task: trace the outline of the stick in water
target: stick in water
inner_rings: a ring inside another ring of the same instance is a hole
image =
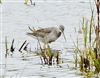
[[[26,39],[23,44],[21,46],[19,50],[19,52],[23,53],[22,52],[21,49],[22,49],[26,42]]]
[[[10,51],[13,53],[15,49],[14,46],[14,40],[13,38],[11,46]]]

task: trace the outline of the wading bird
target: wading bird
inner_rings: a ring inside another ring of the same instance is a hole
[[[62,25],[57,26],[59,27],[53,27],[43,28],[36,30],[33,28],[32,30],[29,26],[29,29],[33,32],[28,32],[27,35],[34,37],[36,39],[37,39],[45,44],[46,44],[56,41],[61,35],[62,34],[63,34],[65,41],[66,39],[66,38],[64,34],[64,26]]]

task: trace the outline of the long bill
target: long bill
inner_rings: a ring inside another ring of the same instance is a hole
[[[63,31],[62,33],[65,40],[66,43],[66,37]]]

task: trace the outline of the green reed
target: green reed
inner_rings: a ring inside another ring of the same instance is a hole
[[[6,53],[5,54],[5,58],[7,58],[8,52],[8,44],[7,37],[5,37],[5,47]]]
[[[46,46],[43,50],[41,47],[41,50],[39,54],[38,54],[40,57],[42,64],[53,65],[54,61],[53,63],[54,57],[56,59],[55,63],[57,64],[61,64],[62,63],[61,60],[60,56],[59,51],[55,50],[55,51],[52,50],[48,44],[47,47]]]
[[[77,43],[76,44],[74,43],[75,48],[74,51],[75,55],[74,56],[75,67],[77,67],[78,63],[78,50],[79,52],[78,48],[79,50],[78,45],[78,37],[77,39]]]
[[[33,0],[26,0],[25,1],[24,5],[25,3],[27,6],[29,1],[30,1],[31,5],[33,4],[32,1]]]
[[[75,45],[75,49],[77,49],[75,53],[76,58],[75,59],[77,58],[76,54],[81,53],[79,54],[80,58],[81,59],[76,59],[79,61],[79,67],[81,72],[83,72],[84,76],[87,78],[92,78],[94,75],[95,73],[98,77],[98,75],[100,72],[100,52],[99,54],[100,50],[99,52],[100,46],[99,47],[100,43],[100,39],[98,42],[99,37],[100,38],[98,34],[99,34],[100,30],[98,33],[99,28],[96,26],[94,27],[95,23],[94,21],[94,17],[93,13],[94,15],[94,11],[91,7],[91,14],[90,21],[88,20],[83,17],[82,22],[82,31],[83,37],[84,47],[85,48],[81,49]],[[92,38],[92,33],[95,32],[96,34],[96,38]],[[78,62],[76,62],[75,65],[76,67],[76,65]],[[95,29],[93,31],[93,26]],[[97,23],[97,25],[99,21],[100,22],[99,20]]]
[[[84,49],[81,51],[83,53],[80,55],[81,57],[80,58],[82,59],[80,60],[80,67],[81,67],[81,69],[83,72],[86,72],[87,74],[91,72],[94,72],[95,73],[96,71],[98,71],[98,74],[100,72],[100,68],[99,67],[100,67],[100,62],[99,61],[98,62],[96,56],[95,56],[96,54],[95,54],[94,49],[95,47],[91,46],[91,43],[92,45],[95,44],[91,41],[92,38],[91,38],[92,34],[91,33],[93,32],[91,31],[93,27],[94,24],[93,24],[93,15],[91,16],[91,20],[89,21],[89,24],[87,24],[87,21],[85,22],[85,28],[82,29],[85,29],[83,30],[83,34],[84,36],[83,37],[84,37]],[[95,71],[92,70],[93,67],[95,68]],[[87,42],[87,39],[89,40],[89,42]],[[89,35],[89,37],[87,35]],[[86,26],[88,26],[86,27]],[[87,32],[89,32],[87,33]],[[84,25],[84,24],[83,24]],[[88,29],[89,28],[89,29]],[[85,30],[85,31],[84,30]],[[95,39],[94,39],[95,40]],[[89,44],[88,43],[89,43]],[[88,44],[88,45],[87,45]],[[99,66],[99,67],[98,66]],[[88,72],[88,73],[87,72]]]
[[[88,21],[86,19],[86,22],[84,18],[83,17],[82,28],[83,32],[84,44],[85,49],[87,45],[87,35],[88,28],[87,24],[88,26]]]
[[[1,3],[3,2],[0,0],[0,4]]]

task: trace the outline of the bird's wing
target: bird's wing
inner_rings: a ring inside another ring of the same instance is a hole
[[[48,34],[48,33],[52,32],[53,27],[52,29],[52,27],[48,28],[43,28],[35,31],[37,32],[44,33]]]
[[[49,27],[51,28],[44,28],[36,30],[35,30],[31,33],[27,33],[28,35],[32,35],[38,37],[45,37],[45,35],[47,35],[52,32],[53,28],[54,27]]]

